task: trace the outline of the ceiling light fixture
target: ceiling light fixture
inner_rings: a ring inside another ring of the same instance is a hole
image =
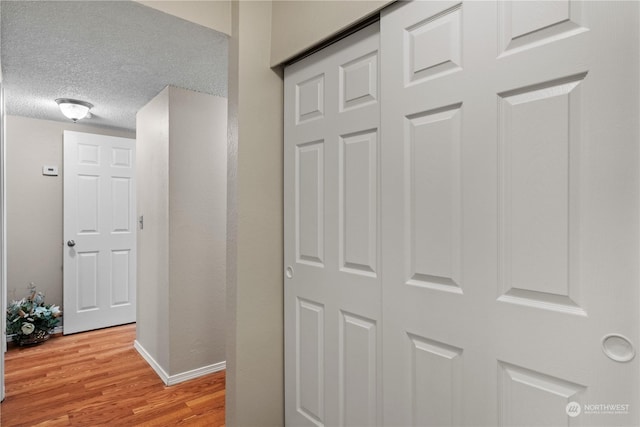
[[[74,123],[81,119],[86,118],[89,114],[89,110],[94,107],[92,104],[87,102],[73,99],[65,98],[59,98],[55,100],[58,105],[63,115],[72,120]]]

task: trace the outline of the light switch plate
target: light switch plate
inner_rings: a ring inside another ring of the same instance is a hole
[[[52,166],[44,165],[42,169],[42,174],[46,176],[58,176],[58,167],[56,166]]]

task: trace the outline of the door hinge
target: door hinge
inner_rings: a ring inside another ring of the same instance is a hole
[[[140,228],[141,231],[144,227],[144,219],[143,215],[140,215],[138,220]]]

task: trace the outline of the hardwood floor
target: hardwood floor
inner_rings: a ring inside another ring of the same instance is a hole
[[[225,385],[225,372],[223,371],[172,386],[167,388],[133,347],[135,336],[135,324],[66,336],[55,337],[37,347],[23,348],[11,346],[5,356],[5,376],[6,398],[0,406],[2,426],[164,426],[183,425],[215,427],[224,425]]]

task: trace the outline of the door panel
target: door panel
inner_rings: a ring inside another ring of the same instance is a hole
[[[408,116],[405,121],[405,173],[403,187],[407,204],[404,206],[407,225],[405,232],[405,249],[407,256],[404,261],[409,285],[462,294],[460,283],[460,234],[461,230],[460,217],[461,202],[460,185],[460,104]]]
[[[295,175],[297,203],[296,215],[297,257],[298,262],[323,267],[324,249],[324,154],[324,141],[315,141],[296,146]]]
[[[380,421],[380,350],[379,205],[379,117],[378,26],[374,25],[285,70],[285,194],[285,257],[287,277],[285,284],[286,419],[289,425],[374,425]]]
[[[412,379],[411,387],[413,399],[411,403],[411,417],[414,425],[459,425],[461,420],[462,398],[462,368],[461,359],[462,349],[414,335],[409,334],[410,342],[409,352],[411,361],[409,368]]]
[[[506,363],[500,362],[498,366],[498,391],[500,412],[498,413],[499,425],[511,426],[516,425],[543,425],[556,426],[567,425],[569,420],[566,411],[567,402],[576,401],[586,387],[551,376]]]
[[[98,308],[98,271],[99,273],[98,260],[99,252],[77,252],[77,279],[78,283],[82,283],[82,286],[78,286],[77,305],[77,312],[82,312],[90,310],[94,310]]]
[[[125,177],[117,177],[112,179],[111,186],[112,197],[111,199],[112,205],[111,216],[112,214],[111,225],[111,233],[132,233],[130,215],[132,208],[131,204],[132,198],[132,191],[131,178]]]
[[[375,129],[340,137],[339,142],[339,223],[339,265],[340,271],[372,277],[376,277],[378,252],[377,244],[378,226],[378,184],[377,136]]]
[[[501,294],[498,300],[548,307],[551,303],[557,310],[570,310],[580,314],[585,314],[579,303],[578,259],[579,243],[579,230],[575,227],[579,222],[579,196],[580,110],[581,83],[586,74],[580,75],[499,95],[499,125],[498,146],[500,162],[499,167],[499,202],[500,206],[499,239],[500,250],[499,259]]]
[[[377,419],[377,367],[377,322],[357,315],[341,311],[340,315],[339,336],[339,407],[340,425],[350,425],[354,426],[369,425],[376,425]]]
[[[415,2],[388,8],[381,18],[382,83],[381,87],[382,243],[384,425],[637,425],[638,383],[638,361],[622,364],[606,357],[601,344],[605,335],[618,332],[638,344],[638,120],[638,15],[637,4],[608,2]],[[611,402],[631,405],[621,414],[583,413],[574,419],[565,412],[568,402],[587,404]]]
[[[315,303],[298,299],[295,322],[296,328],[296,353],[295,387],[297,391],[295,406],[298,412],[312,422],[321,423],[324,416],[324,400],[325,396],[324,389],[325,370],[324,361],[325,352],[324,341],[324,307]]]
[[[135,283],[136,269],[135,246],[135,197],[134,188],[135,140],[75,132],[65,131],[64,140],[64,305],[65,312],[64,333],[71,333],[134,322],[136,307]],[[67,242],[74,240],[75,246],[69,246]]]

